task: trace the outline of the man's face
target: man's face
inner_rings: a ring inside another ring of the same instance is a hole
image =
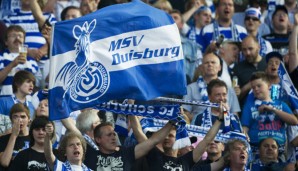
[[[215,141],[213,141],[209,143],[207,147],[207,150],[206,150],[208,154],[218,154],[223,152],[224,150],[224,146],[221,142]]]
[[[210,96],[209,94],[208,97],[210,101],[211,102],[215,103],[219,103],[221,102],[226,103],[227,101],[227,91],[226,87],[222,86],[214,86],[212,89]]]
[[[255,63],[258,57],[259,52],[259,48],[260,49],[258,44],[251,38],[246,38],[248,39],[244,39],[242,43],[242,52],[245,57],[245,59],[246,59],[248,63]]]
[[[212,15],[210,11],[206,10],[200,12],[194,16],[195,22],[197,23],[202,27],[203,27],[211,23]]]
[[[181,16],[177,13],[172,13],[171,15],[175,22],[179,30],[181,30],[183,26],[183,24]]]
[[[83,147],[81,142],[79,138],[75,137],[73,138],[68,140],[66,148],[66,154],[65,154],[67,158],[67,160],[71,163],[77,163],[81,161],[82,161],[84,152],[83,151]]]
[[[228,21],[230,21],[232,18],[234,14],[234,5],[233,0],[219,0],[218,9],[217,7],[217,12],[219,20]]]
[[[249,16],[245,17],[245,23],[244,21],[245,27],[249,33],[257,31],[261,23],[259,19],[255,17],[254,17]]]
[[[170,132],[163,141],[162,145],[165,150],[172,149],[173,146],[175,142],[176,138],[176,130],[171,130]]]
[[[6,39],[5,43],[8,48],[10,52],[14,52],[15,53],[19,52],[19,46],[23,44],[25,39],[25,35],[22,33],[24,32],[14,31],[13,30],[9,32],[7,36],[7,41]]]
[[[278,160],[278,146],[275,140],[271,139],[273,138],[269,138],[265,140],[264,140],[261,145],[259,149],[260,153],[260,157],[261,161],[265,162],[276,161]]]
[[[279,58],[275,57],[271,57],[273,58],[270,58],[267,64],[266,72],[269,76],[273,77],[277,77],[278,75],[278,70],[280,63],[281,62]]]
[[[275,15],[274,15],[272,19],[272,23],[274,28],[274,30],[283,31],[287,31],[288,29],[289,19],[287,14],[283,11],[279,10],[280,11],[277,11]]]
[[[32,94],[34,87],[34,82],[31,80],[27,79],[26,81],[25,79],[25,82],[21,84],[21,85],[18,89],[18,91],[22,93],[23,94],[27,95]]]
[[[269,85],[264,81],[261,79],[257,79],[255,80],[254,80],[250,82],[252,90],[253,90],[253,93],[256,98],[260,100],[264,100],[268,98],[269,97],[270,97]]]
[[[113,127],[108,125],[100,128],[101,135],[99,136],[101,137],[95,137],[96,142],[98,143],[101,151],[108,154],[114,152],[117,146],[117,137]]]
[[[11,120],[12,118],[12,124],[16,124],[19,123],[20,129],[20,134],[23,134],[21,133],[26,132],[28,126],[29,120],[29,119],[26,113],[24,112],[19,112],[12,114]]]
[[[230,166],[231,164],[238,165],[245,165],[247,162],[248,156],[247,149],[242,143],[238,142],[236,142],[230,152],[230,163],[231,161]]]
[[[213,54],[207,54],[203,59],[203,68],[204,76],[216,76],[221,69],[221,67],[220,62],[218,57]]]

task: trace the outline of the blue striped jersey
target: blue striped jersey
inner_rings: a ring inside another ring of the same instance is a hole
[[[45,38],[44,38],[40,32],[38,27],[38,23],[35,20],[31,11],[23,11],[18,9],[14,11],[14,13],[7,16],[3,18],[3,20],[5,23],[7,27],[11,25],[18,25],[22,27],[26,32],[25,45],[26,43],[29,47],[30,48],[39,48],[43,46],[46,42]],[[52,23],[56,22],[56,20],[53,14],[49,13],[44,13],[44,17],[48,19],[49,19],[50,23]],[[48,59],[49,58],[45,58],[44,60]]]
[[[13,93],[12,88],[12,84],[13,78],[16,72],[17,72],[20,70],[26,70],[34,74],[34,75],[38,72],[38,68],[39,69],[36,61],[31,57],[27,56],[27,62],[24,64],[20,64],[13,68],[9,73],[2,83],[0,85],[0,95],[12,95]],[[1,53],[0,54],[0,71],[2,70],[10,64],[19,54],[17,53],[11,53],[7,50]]]
[[[199,36],[197,38],[197,43],[198,41],[202,48],[202,52],[206,52],[205,51],[208,46],[212,41],[214,32],[215,32],[213,23],[212,23],[202,28],[202,29]],[[219,34],[223,34],[225,38],[224,40],[231,40],[233,37],[233,35],[231,27],[223,27],[219,26],[219,30],[218,28]],[[241,41],[247,36],[247,32],[245,28],[239,25],[235,24],[237,35],[238,33],[237,39],[240,39],[237,41]],[[217,39],[216,37],[215,40]],[[236,41],[235,39],[234,41]]]

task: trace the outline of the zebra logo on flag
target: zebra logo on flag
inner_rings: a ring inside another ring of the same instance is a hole
[[[78,41],[74,44],[76,55],[75,61],[71,61],[65,64],[62,68],[58,73],[56,77],[55,81],[63,82],[63,88],[65,91],[63,95],[63,99],[65,96],[65,94],[69,92],[71,99],[77,102],[88,103],[102,96],[107,90],[109,86],[109,73],[103,65],[99,61],[93,62],[89,61],[87,57],[90,57],[90,48],[89,50],[90,42],[90,35],[95,27],[96,25],[96,18],[89,23],[87,21],[81,26],[76,24],[73,28],[73,36]]]

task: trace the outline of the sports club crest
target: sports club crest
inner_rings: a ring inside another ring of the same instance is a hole
[[[72,32],[75,39],[78,41],[74,44],[76,57],[74,61],[70,61],[63,66],[58,73],[55,79],[55,82],[63,82],[63,88],[65,91],[63,95],[63,99],[65,96],[67,92],[70,98],[74,101],[81,103],[88,103],[99,98],[100,97],[105,94],[109,86],[110,80],[109,72],[106,69],[99,61],[91,62],[89,59],[91,54],[90,51],[90,36],[96,25],[96,18],[89,23],[86,21],[82,26],[78,25],[74,25]]]

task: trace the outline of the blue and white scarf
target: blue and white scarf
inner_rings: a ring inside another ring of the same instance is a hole
[[[83,135],[83,136],[87,143],[94,149],[98,151],[99,150],[98,147],[92,139],[93,138],[91,138],[86,134]]]
[[[62,164],[63,166],[63,168],[61,169],[68,171],[72,171],[71,164],[70,165],[69,161],[67,161]],[[82,163],[82,170],[85,171],[90,171],[92,170],[87,167]]]
[[[259,56],[265,57],[267,53],[267,49],[266,42],[258,33],[257,38],[259,42],[260,46],[260,49],[261,47],[259,54],[261,55]]]
[[[242,132],[242,129],[239,122],[235,117],[235,116],[231,114],[231,113],[227,111],[224,115],[224,126],[223,133],[225,133],[231,131]],[[203,113],[202,122],[202,127],[209,128],[211,128],[213,124],[212,123],[212,116],[211,109],[209,106],[208,109],[207,107]]]
[[[232,38],[229,40],[237,41],[235,42],[240,42],[241,40],[239,33],[236,27],[236,26],[232,20],[231,27]],[[220,34],[219,27],[219,23],[215,20],[213,23],[213,25],[214,31],[212,40],[215,41],[216,41]]]
[[[217,103],[212,103],[208,101],[209,100],[203,102],[197,101],[186,100],[169,98],[161,97],[160,97],[155,100],[170,102],[172,102],[180,104],[193,105],[209,107],[203,112],[209,112],[209,116],[207,113],[203,118],[204,120],[202,123],[206,125],[206,127],[211,128],[212,124],[211,115],[211,107],[218,108],[221,106]],[[232,115],[228,112],[225,112],[224,117],[224,132],[226,132],[230,131],[231,119],[232,121],[232,126],[237,129],[240,131],[238,132],[242,132],[242,129],[237,126],[235,117],[234,119],[230,117]]]
[[[203,79],[203,78],[204,77],[200,76],[197,81],[198,89],[198,91],[200,95],[202,101],[208,101],[207,85]]]
[[[143,118],[140,122],[144,133],[147,133],[148,131],[153,132],[155,132],[162,128],[168,121],[151,118]],[[218,141],[225,143],[229,141],[229,140],[233,138],[240,139],[246,141],[246,137],[245,134],[237,132],[232,131],[225,133],[224,134],[222,130],[219,130],[218,134],[216,135],[215,140]],[[192,136],[203,138],[205,137],[210,128],[208,128],[200,126],[186,124],[185,127],[189,136],[191,137]]]
[[[184,125],[187,123],[180,116],[180,109],[179,105],[144,105],[132,104],[128,104],[125,102],[121,104],[119,103],[108,102],[100,105],[97,105],[95,108],[99,110],[103,110],[108,111],[119,114],[128,115],[135,115],[145,117],[162,119],[171,120],[178,122],[177,126],[177,133],[176,137],[177,141],[175,147],[177,148],[181,148],[190,145],[190,141],[187,134],[186,130],[184,129]],[[124,120],[122,116],[122,119],[118,120],[118,124],[116,121],[116,125],[118,128],[118,130],[126,131],[127,133],[126,121],[126,117]]]

